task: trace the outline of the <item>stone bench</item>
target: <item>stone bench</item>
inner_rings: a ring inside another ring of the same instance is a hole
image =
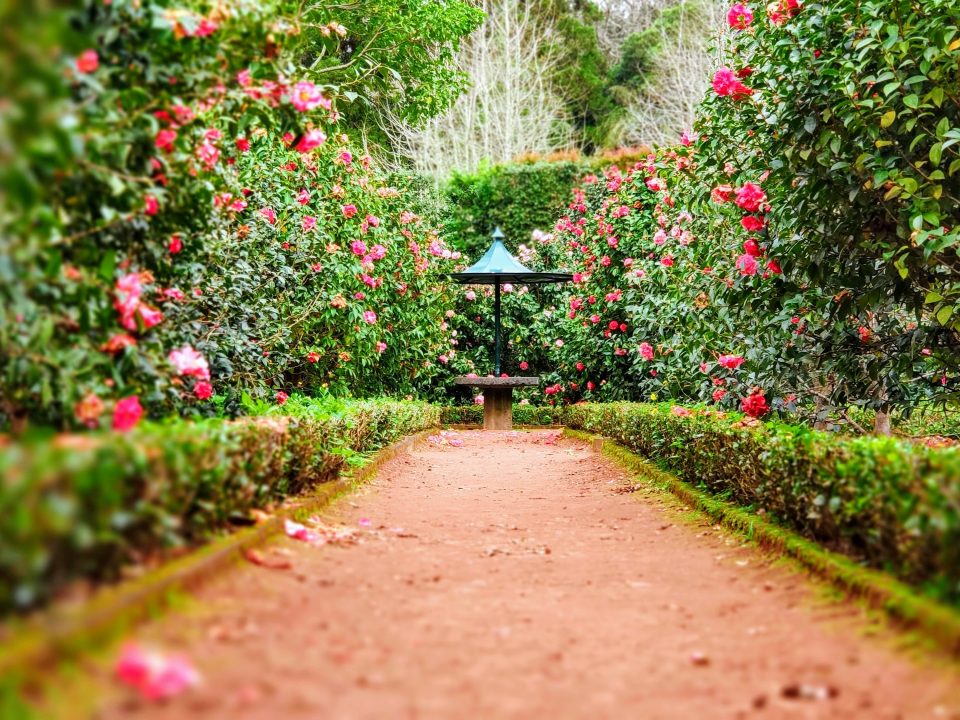
[[[455,384],[478,388],[483,392],[484,400],[484,430],[512,430],[512,392],[515,387],[537,386],[540,382],[540,377],[476,377],[462,376],[455,379]]]

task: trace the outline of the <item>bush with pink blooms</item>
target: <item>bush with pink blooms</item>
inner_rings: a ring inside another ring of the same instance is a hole
[[[79,8],[42,6],[0,11],[9,39],[0,52],[9,90],[0,112],[0,396],[0,427],[21,430],[29,423],[74,427],[131,427],[142,416],[236,412],[242,392],[264,397],[281,390],[332,388],[340,392],[405,394],[431,387],[437,357],[450,342],[443,329],[443,286],[425,278],[451,259],[401,182],[390,181],[347,135],[373,122],[380,102],[413,122],[440,111],[452,101],[465,79],[451,63],[458,40],[475,27],[483,15],[465,2],[429,2],[401,11],[398,0],[334,7],[319,3],[288,16],[284,2],[218,4],[187,0],[172,5],[151,0],[88,0]],[[171,352],[200,355],[205,372],[184,372]],[[368,72],[368,61],[392,68],[390,76]],[[366,242],[369,251],[357,256],[350,249],[354,241]]]

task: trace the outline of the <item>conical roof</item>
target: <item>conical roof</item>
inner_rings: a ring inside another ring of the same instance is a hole
[[[493,242],[484,255],[475,263],[463,271],[449,274],[451,278],[462,284],[500,284],[505,282],[532,283],[565,282],[572,280],[572,274],[560,272],[536,272],[525,267],[508,251],[502,241],[504,235],[498,226],[493,233]]]

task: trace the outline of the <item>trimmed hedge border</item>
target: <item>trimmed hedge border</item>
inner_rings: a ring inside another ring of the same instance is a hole
[[[764,520],[745,510],[716,499],[652,465],[647,461],[613,441],[599,442],[601,436],[567,428],[564,434],[575,439],[592,443],[594,448],[634,474],[634,483],[655,487],[658,491],[670,492],[686,505],[764,548],[794,559],[811,572],[843,590],[863,599],[871,606],[882,610],[908,628],[914,628],[955,656],[960,656],[960,615],[948,607],[915,593],[913,589],[881,571],[866,569],[844,556],[826,550],[816,543]]]
[[[386,461],[412,448],[427,437],[431,431],[427,430],[406,437],[380,450],[360,468],[341,474],[337,480],[322,485],[293,505],[283,508],[264,523],[220,538],[137,579],[101,589],[91,600],[78,607],[55,607],[43,613],[13,635],[0,658],[0,678],[6,678],[16,686],[26,682],[50,665],[86,651],[91,647],[110,640],[128,627],[149,617],[168,605],[173,594],[194,589],[217,574],[241,561],[243,552],[268,542],[270,538],[282,532],[285,519],[302,517],[314,513],[371,479]],[[0,705],[5,687],[0,683]]]
[[[615,403],[573,405],[563,409],[563,423],[570,428],[605,435],[708,493],[741,506],[756,521],[766,519],[851,558],[857,564],[887,572],[937,601],[960,606],[960,449],[934,449],[887,437],[845,437],[773,422],[756,423],[736,414],[726,414],[706,409],[690,410],[667,405]]]
[[[67,435],[0,446],[0,613],[29,610],[53,600],[72,583],[80,581],[109,582],[119,579],[125,566],[164,559],[200,545],[221,533],[250,524],[249,510],[274,506],[285,498],[335,479],[350,455],[376,450],[396,439],[440,424],[439,409],[422,402],[364,401],[336,405],[332,411],[321,403],[300,410],[296,417],[270,416],[231,421],[215,420],[148,425],[126,434]]]

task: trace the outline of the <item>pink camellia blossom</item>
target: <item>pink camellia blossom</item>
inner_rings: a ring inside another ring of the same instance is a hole
[[[170,300],[179,301],[183,301],[186,299],[186,295],[180,289],[176,288],[168,288],[162,291],[163,297]]]
[[[562,339],[558,339],[556,340],[555,341],[555,346],[559,348],[564,346],[564,342]]]
[[[184,345],[182,348],[171,351],[168,356],[168,360],[174,367],[180,376],[191,376],[201,380],[209,380],[210,376],[208,364],[204,356],[189,345]]]
[[[301,221],[302,231],[308,231],[316,226],[317,220],[315,217],[307,215],[302,218]]]
[[[193,37],[206,37],[213,34],[218,28],[217,24],[212,20],[208,18],[202,18],[193,33]]]
[[[372,215],[368,214],[365,219],[368,226],[371,227],[377,227],[380,225],[380,221],[379,217]]]
[[[439,355],[438,358],[439,362],[444,365],[448,363],[449,359],[446,355]]]
[[[324,96],[320,89],[315,86],[312,82],[306,81],[300,81],[291,88],[290,97],[291,104],[300,112],[308,112],[319,107],[329,110],[331,107],[331,101]]]
[[[358,256],[362,256],[366,255],[367,251],[367,247],[364,241],[359,239],[351,242],[351,251],[354,255]]]
[[[728,355],[722,355],[718,357],[717,361],[720,366],[730,370],[735,370],[746,361],[742,356]]]
[[[667,255],[660,259],[660,264],[665,267],[670,267],[674,265],[674,260],[671,255]]]
[[[91,48],[82,52],[77,59],[75,65],[77,71],[82,74],[87,74],[95,72],[99,66],[99,57],[97,52]]]
[[[698,139],[698,135],[689,131],[684,131],[681,136],[680,141],[681,145],[685,147],[689,147]]]
[[[357,213],[357,207],[352,204],[349,204],[342,206],[341,211],[345,218],[350,218],[354,217]]]
[[[127,347],[136,347],[137,343],[136,339],[130,335],[125,333],[121,333],[113,336],[99,348],[101,351],[112,354],[119,353]]]
[[[307,153],[319,147],[326,141],[327,137],[322,131],[314,129],[305,133],[298,142],[295,148],[299,153]]]
[[[741,224],[744,229],[749,232],[758,232],[764,228],[764,220],[760,217],[752,215],[742,217]]]
[[[138,396],[132,396],[119,400],[116,404],[114,411],[112,422],[113,429],[117,431],[124,432],[131,430],[138,423],[142,416],[143,412]]]
[[[688,409],[681,406],[675,405],[671,407],[671,414],[676,416],[683,417],[688,417],[693,415],[692,411]]]
[[[213,387],[207,380],[200,380],[194,386],[194,394],[197,399],[202,400],[207,400],[213,395]]]
[[[481,394],[474,397],[474,404],[483,406],[484,402],[484,396]]]
[[[651,344],[647,342],[642,342],[639,347],[639,352],[641,356],[644,360],[651,361],[654,357],[654,350]]]
[[[737,260],[735,266],[743,276],[752,276],[757,273],[758,265],[756,260],[751,254],[742,254]]]
[[[137,690],[144,699],[152,701],[167,700],[199,684],[200,676],[185,657],[181,655],[163,655],[159,653],[145,650],[135,643],[126,643],[115,666],[115,675],[120,682]]]
[[[732,29],[743,30],[747,28],[752,22],[754,17],[752,11],[742,3],[737,3],[730,8],[727,15],[728,24]]]
[[[177,254],[182,251],[183,245],[182,240],[179,234],[175,232],[170,238],[168,244],[168,254],[173,255]]]
[[[714,188],[711,192],[711,200],[719,205],[727,202],[733,197],[733,188],[729,185],[721,185]]]
[[[476,293],[472,290],[468,290],[465,294],[465,298],[469,301],[475,301],[476,297]]]
[[[177,138],[178,134],[176,131],[169,129],[161,129],[157,134],[155,138],[155,147],[161,151],[169,153],[174,149],[174,143]]]
[[[666,185],[664,180],[658,177],[651,177],[646,180],[646,185],[648,189],[654,192],[659,192],[663,190]]]
[[[528,369],[529,368],[529,364],[525,361],[521,361],[519,364],[519,368],[524,371]]]
[[[712,397],[715,402],[719,402],[727,395],[727,391],[723,389],[718,389],[712,392]]]
[[[767,199],[766,195],[760,186],[751,182],[747,182],[741,187],[736,189],[736,204],[745,211],[752,213],[758,212]]]
[[[160,311],[143,304],[139,304],[136,311],[145,329],[148,329],[157,325],[163,320],[163,315]],[[121,325],[128,330],[133,331],[137,329],[137,325],[135,317],[121,318]]]
[[[247,87],[251,86],[253,81],[250,69],[245,69],[237,73],[236,78],[238,83],[243,87]]]
[[[744,252],[754,257],[759,257],[762,255],[762,251],[756,240],[751,238],[744,242],[743,245]]]
[[[275,394],[275,400],[278,405],[282,405],[286,403],[289,397],[285,392],[281,390]]]
[[[363,318],[366,323],[371,324],[375,324],[377,321],[377,314],[373,311],[368,310],[363,312]]]
[[[376,350],[378,353],[382,353],[387,349],[387,345],[385,342],[379,341],[376,344]]]
[[[310,192],[306,188],[302,188],[298,193],[296,197],[297,202],[302,205],[310,204],[311,197]]]
[[[801,8],[801,4],[799,0],[775,0],[766,6],[767,15],[773,24],[778,26],[782,25],[790,18],[797,14]]]
[[[213,169],[218,161],[220,153],[219,149],[209,142],[205,141],[196,149],[196,156],[208,170]]]
[[[270,225],[275,225],[277,218],[275,211],[269,207],[265,207],[260,210],[260,215],[266,219]]]
[[[713,77],[712,84],[717,95],[726,97],[727,96],[731,97],[735,100],[739,100],[752,95],[753,90],[743,84],[737,74],[725,67],[718,70]]]
[[[159,203],[155,196],[147,194],[144,198],[144,211],[147,215],[152,216],[156,215],[159,209]]]
[[[352,162],[352,153],[348,151],[342,151],[339,155],[339,160],[344,164],[349,166]]]

